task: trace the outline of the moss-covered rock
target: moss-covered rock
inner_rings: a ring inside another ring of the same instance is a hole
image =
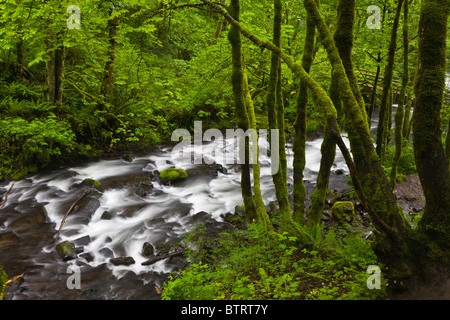
[[[160,178],[167,181],[172,181],[182,179],[184,179],[188,177],[188,175],[185,170],[173,168],[163,170],[160,174]]]
[[[59,255],[61,258],[62,259],[66,261],[67,260],[74,259],[76,256],[76,252],[75,245],[72,243],[68,241],[65,241],[60,243],[56,246],[56,250]]]
[[[86,178],[81,184],[82,186],[86,186],[90,188],[93,188],[97,190],[102,192],[103,190],[102,184],[98,181],[94,179],[90,178]]]
[[[347,222],[351,222],[353,221],[355,212],[353,203],[349,201],[338,201],[333,205],[332,210],[332,215],[333,219],[339,222],[343,223]]]

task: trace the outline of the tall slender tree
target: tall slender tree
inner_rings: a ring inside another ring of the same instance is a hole
[[[409,18],[408,13],[409,10],[408,5],[408,1],[404,1],[403,32],[403,68],[402,83],[398,105],[395,115],[395,154],[393,159],[391,172],[390,179],[390,183],[392,188],[396,185],[397,170],[398,164],[402,153],[404,117],[406,117],[405,112],[404,104],[406,100],[406,90],[408,85],[409,77],[409,29],[408,31],[409,26],[408,22]],[[409,120],[409,113],[408,115],[407,115]]]
[[[104,97],[105,103],[110,103],[112,98],[113,80],[114,63],[117,53],[116,55],[117,35],[118,37],[117,29],[119,24],[119,20],[117,15],[114,16],[114,6],[113,2],[109,2],[110,7],[109,10],[109,16],[107,24],[107,28],[108,38],[109,45],[107,55],[107,60],[105,64],[103,79],[102,81],[100,94]]]
[[[383,162],[384,158],[388,138],[386,137],[391,131],[387,129],[392,113],[390,112],[392,106],[390,103],[390,98],[393,76],[395,60],[395,56],[397,45],[397,33],[403,2],[405,0],[398,0],[397,7],[391,32],[391,36],[386,68],[385,69],[383,83],[383,90],[379,114],[379,121],[377,130],[376,149],[378,155]]]
[[[308,102],[308,89],[306,84],[301,80],[298,92],[296,109],[295,136],[293,144],[293,151],[294,155],[293,164],[293,194],[294,216],[294,220],[300,223],[304,223],[305,209],[306,189],[303,180],[303,173],[306,163],[306,156],[305,152],[306,148],[306,110]],[[307,73],[309,73],[314,59],[314,48],[316,29],[314,23],[307,11],[307,27],[302,62],[302,66]],[[321,3],[317,0],[317,4]]]
[[[232,25],[228,34],[228,39],[232,47],[232,83],[234,96],[235,108],[238,129],[239,128],[246,131],[250,128],[250,122],[248,113],[246,109],[244,94],[244,77],[243,72],[242,49],[241,35],[237,27]],[[249,221],[258,220],[251,185],[249,153],[249,144],[248,139],[245,139],[245,158],[241,167],[241,186],[245,209],[246,216]],[[232,0],[228,9],[232,17],[238,22],[240,18],[240,4],[239,0]]]
[[[271,67],[267,92],[266,98],[266,102],[268,109],[268,113],[269,129],[278,129],[279,135],[278,146],[272,145],[272,139],[270,139],[271,143],[271,152],[279,152],[279,169],[273,175],[273,179],[275,186],[276,195],[282,214],[282,220],[283,224],[286,229],[292,226],[293,220],[288,195],[287,180],[286,171],[287,173],[286,162],[284,124],[284,112],[281,88],[281,61],[278,54],[272,52],[271,61]],[[274,0],[274,13],[273,36],[273,44],[279,48],[281,47],[281,31],[283,8],[281,0]]]
[[[354,68],[352,59],[353,39],[353,32],[355,16],[355,8],[356,4],[355,0],[340,0],[338,4],[338,15],[336,25],[336,30],[333,37],[348,78],[351,88],[360,108],[365,112],[365,104],[358,86],[356,77],[354,73]],[[326,194],[328,187],[330,175],[330,171],[335,159],[336,151],[336,143],[333,137],[325,129],[324,139],[321,148],[322,157],[315,190],[311,196],[312,203],[308,218],[311,222],[318,223],[320,221],[325,203]],[[340,118],[341,112],[341,102],[338,83],[336,74],[333,70],[330,91],[330,95]]]
[[[418,226],[419,233],[424,239],[420,242],[425,245],[429,256],[442,260],[450,264],[450,177],[448,160],[445,155],[441,137],[441,111],[443,104],[445,86],[447,26],[450,9],[450,0],[422,0],[419,29],[418,70],[416,77],[415,87],[416,103],[413,116],[413,133],[414,151],[418,173],[423,189],[426,201],[424,212]]]

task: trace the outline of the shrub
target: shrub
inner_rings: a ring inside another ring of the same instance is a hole
[[[3,160],[0,169],[0,179],[17,179],[24,175],[34,171],[51,163],[57,157],[64,155],[70,155],[76,149],[75,136],[66,122],[58,121],[54,115],[42,120],[34,120],[30,122],[22,118],[8,118],[0,121],[0,158]]]

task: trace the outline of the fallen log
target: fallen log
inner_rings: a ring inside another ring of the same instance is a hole
[[[2,209],[6,203],[7,201],[8,195],[12,189],[15,183],[14,182],[6,193],[5,196],[3,203],[0,205],[0,209]]]
[[[73,209],[76,204],[87,194],[92,190],[89,189],[87,190],[85,190],[77,199],[70,207],[68,211],[66,213],[62,220],[59,228],[57,234],[59,236],[63,225],[66,219],[69,214]]]
[[[183,249],[178,251],[155,256],[151,258],[146,261],[141,263],[141,265],[146,266],[152,265],[153,264],[159,261],[172,257],[181,255],[187,250]]]

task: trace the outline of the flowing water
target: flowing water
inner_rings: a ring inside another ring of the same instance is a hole
[[[134,158],[131,163],[120,159],[95,161],[76,167],[59,169],[51,172],[35,174],[14,183],[5,205],[0,211],[0,261],[10,277],[24,275],[7,290],[7,299],[159,299],[155,286],[160,287],[168,278],[169,274],[184,265],[182,259],[167,258],[149,265],[142,265],[149,257],[143,254],[144,243],[154,248],[154,254],[168,253],[172,245],[180,242],[180,237],[201,221],[208,221],[219,226],[224,225],[223,218],[227,213],[235,213],[235,207],[242,204],[239,166],[225,163],[223,154],[234,149],[233,140],[218,140],[193,149],[194,153],[201,153],[214,160],[215,165],[194,165],[179,155],[172,156],[170,147],[157,150],[147,155]],[[321,137],[307,142],[307,160],[305,177],[308,193],[312,192],[320,163]],[[274,188],[270,174],[270,160],[261,151],[261,189],[266,205],[275,200]],[[343,174],[347,174],[347,166],[338,150],[329,189],[348,190]],[[190,176],[183,181],[168,185],[162,183],[156,172],[172,167],[185,169]],[[58,237],[57,232],[65,214],[86,188],[80,184],[87,178],[98,180],[102,185],[102,191],[92,191],[78,201],[66,220]],[[66,240],[73,242],[77,248],[78,257],[64,262],[55,251],[56,244]],[[70,290],[67,286],[67,280],[75,269],[67,269],[71,265],[80,267],[81,290]],[[113,265],[110,259],[118,257],[132,257],[135,262],[130,265]],[[288,176],[292,177],[292,151],[287,145]],[[4,193],[11,187],[13,182],[0,183],[0,190]],[[292,186],[292,178],[287,183]]]

